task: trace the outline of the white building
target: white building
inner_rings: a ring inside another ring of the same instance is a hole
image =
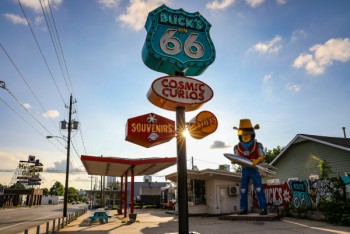
[[[201,171],[193,170],[188,170],[187,173],[188,186],[187,184],[188,196],[188,210],[189,214],[226,214],[239,212],[240,208],[240,188],[241,174],[222,170],[206,169]],[[165,178],[175,183],[177,182],[177,172],[165,176]],[[248,196],[249,201],[251,204],[251,196]],[[177,210],[177,205],[175,205],[175,209]]]
[[[56,196],[48,195],[46,196],[42,196],[41,203],[41,205],[52,205],[63,204],[64,202],[64,196]]]

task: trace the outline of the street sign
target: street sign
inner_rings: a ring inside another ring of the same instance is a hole
[[[188,131],[191,136],[196,139],[201,139],[207,136],[216,131],[216,130],[218,126],[218,121],[215,115],[212,113],[208,111],[202,111],[197,115],[189,121],[188,127]]]
[[[197,76],[203,73],[209,65],[213,63],[215,59],[215,50],[214,45],[210,37],[209,32],[211,25],[200,13],[188,13],[182,9],[174,10],[163,5],[149,13],[145,26],[147,33],[146,40],[143,47],[142,54],[143,63],[151,69],[171,75],[175,75],[178,73],[189,76]]]
[[[147,148],[167,142],[171,140],[175,135],[175,121],[166,118],[152,113],[147,114],[128,119],[126,125],[126,136],[125,140],[139,145]]]
[[[147,95],[148,100],[155,105],[163,109],[174,111],[176,110],[176,107],[181,106],[185,108],[185,111],[192,111],[198,109],[202,105],[210,100],[213,96],[213,91],[208,85],[201,81],[189,77],[181,76],[167,76],[156,79],[153,83],[151,87],[148,92]]]

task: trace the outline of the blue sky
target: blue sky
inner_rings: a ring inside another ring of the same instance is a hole
[[[2,162],[0,169],[0,183],[8,185],[20,160],[26,160],[29,155],[35,155],[47,168],[55,172],[64,171],[66,155],[65,142],[58,139],[45,139],[46,135],[67,136],[67,131],[59,129],[59,121],[68,120],[68,111],[65,107],[69,102],[69,96],[72,91],[77,102],[74,106],[75,113],[72,117],[80,122],[80,130],[73,133],[73,140],[71,168],[83,169],[78,155],[110,156],[131,158],[150,157],[176,157],[176,139],[158,146],[146,148],[125,141],[125,126],[127,119],[152,112],[175,121],[175,112],[160,109],[149,102],[146,95],[153,81],[165,74],[151,70],[142,62],[141,53],[146,36],[144,26],[148,12],[163,4],[173,9],[182,8],[188,12],[200,12],[212,25],[210,32],[216,51],[216,60],[202,75],[194,77],[208,84],[214,90],[214,97],[198,110],[186,113],[186,120],[190,120],[201,111],[207,110],[215,114],[219,122],[217,131],[201,140],[187,138],[187,160],[194,158],[194,163],[199,169],[216,168],[221,164],[229,164],[223,153],[232,152],[232,146],[238,142],[237,133],[232,127],[237,126],[241,118],[250,118],[253,124],[260,124],[261,129],[256,131],[256,137],[268,150],[278,146],[286,146],[298,133],[339,137],[343,136],[342,127],[350,128],[349,118],[350,82],[348,77],[350,60],[350,2],[345,0],[317,0],[301,1],[279,0],[178,0],[172,1],[150,0],[74,0],[52,0],[50,3],[63,54],[58,53],[61,63],[60,67],[39,0],[15,0],[0,1],[0,81],[4,81],[8,90],[0,89],[0,158]],[[90,180],[86,173],[71,173],[70,185],[80,188],[90,188]],[[51,187],[56,179],[64,183],[64,173],[44,173],[44,187]],[[163,175],[176,171],[176,166],[159,173],[153,180],[164,181]],[[42,1],[42,5],[47,5],[47,0]]]

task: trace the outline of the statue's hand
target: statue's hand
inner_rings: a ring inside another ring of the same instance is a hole
[[[264,161],[264,157],[262,156],[260,156],[256,159],[252,159],[252,165],[255,166],[263,161]]]

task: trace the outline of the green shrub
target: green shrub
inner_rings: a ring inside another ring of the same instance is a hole
[[[335,181],[334,186],[334,187],[331,192],[332,192],[332,197],[329,199],[325,199],[320,201],[318,205],[318,209],[323,212],[324,212],[326,219],[326,221],[332,224],[350,226],[350,200],[346,199],[344,191],[344,186],[341,182],[337,184]]]

